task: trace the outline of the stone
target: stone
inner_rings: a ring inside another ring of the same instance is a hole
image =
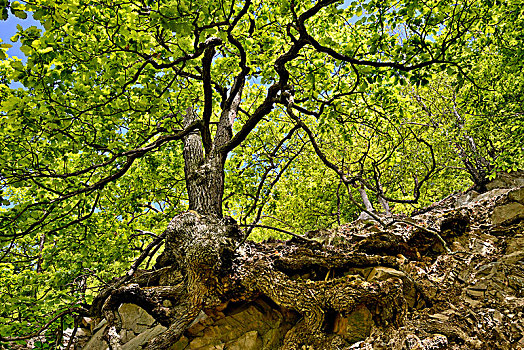
[[[435,350],[446,349],[448,346],[448,340],[446,336],[438,334],[426,338],[421,341],[422,345],[422,349],[429,350]]]
[[[373,349],[372,345],[363,341],[361,341],[354,344],[347,348],[349,350],[373,350]]]
[[[364,340],[370,335],[373,324],[372,315],[365,305],[359,305],[353,312],[346,317],[344,317],[339,314],[335,317],[333,333],[340,335],[344,339],[348,342],[351,343]]]
[[[513,237],[507,241],[507,246],[505,250],[505,254],[508,255],[512,253],[520,251],[524,251],[524,235],[520,234],[518,234]]]
[[[508,193],[508,198],[510,201],[519,202],[522,204],[524,204],[524,187],[521,188]]]
[[[188,337],[182,336],[179,340],[179,341],[174,344],[171,346],[170,346],[168,350],[185,350],[189,343]]]
[[[378,267],[373,268],[373,269],[369,274],[367,278],[367,281],[384,281],[390,278],[398,278],[403,279],[406,275],[404,272],[396,270],[392,268],[378,266]]]
[[[197,317],[192,323],[189,327],[186,332],[191,336],[197,336],[206,326],[205,322],[208,318],[208,317],[202,310]]]
[[[493,212],[491,219],[493,225],[499,225],[504,223],[511,222],[515,221],[516,219],[520,219],[524,218],[524,205],[514,202],[510,203],[496,207]]]
[[[501,263],[495,262],[490,263],[485,265],[483,265],[477,269],[476,275],[477,277],[484,276],[490,276],[494,275],[497,271],[500,264]]]
[[[215,349],[230,348],[234,345],[240,347],[248,346],[254,341],[257,345],[257,349],[279,349],[285,335],[297,321],[299,316],[295,313],[281,309],[269,304],[261,298],[250,303],[227,307],[227,304],[222,308],[222,312],[216,313],[212,312],[207,316],[201,318],[185,332],[192,339],[189,343],[180,341],[175,344],[177,348],[190,349]],[[257,333],[256,340],[253,331]]]
[[[106,341],[102,339],[106,327],[105,323],[101,328],[98,329],[88,342],[83,349],[84,350],[103,350],[108,349],[108,345]]]
[[[269,349],[278,348],[279,343],[281,343],[281,341],[284,337],[284,336],[290,328],[289,326],[286,330],[286,328],[282,327],[278,324],[274,326],[276,327],[272,329],[271,329],[262,336],[263,344],[263,349]]]
[[[397,252],[390,253],[392,260],[336,269],[335,273],[329,275],[329,281],[345,275],[357,275],[370,283],[395,279],[403,280],[403,292],[409,306],[414,305],[421,310],[408,307],[405,311],[407,315],[402,326],[384,328],[374,324],[373,314],[380,320],[382,308],[374,306],[372,301],[359,301],[352,313],[340,313],[327,309],[325,322],[328,345],[317,349],[373,349],[420,350],[513,349],[524,348],[524,238],[521,225],[505,225],[524,214],[524,188],[512,189],[496,189],[481,195],[471,192],[450,199],[447,205],[421,218],[418,222],[430,222],[440,229],[455,253],[451,254],[420,249],[421,255],[394,256]],[[272,350],[281,348],[286,335],[303,315],[279,306],[265,295],[253,301],[235,300],[205,310],[177,342],[169,345],[167,350],[187,350],[248,349]],[[147,329],[137,336],[131,329],[125,328],[120,334],[124,344],[124,350],[139,349],[154,337],[158,326],[143,309],[125,304],[120,310],[125,327],[132,327],[134,322]],[[91,337],[89,345],[79,347],[90,350],[106,350],[108,346],[101,338],[105,326],[101,323],[96,334]],[[294,275],[318,284],[323,284],[325,273],[320,278],[312,268],[311,271],[290,271],[289,275]],[[352,239],[348,246],[361,241],[351,232],[360,232],[364,222],[354,227],[348,227],[346,236]],[[413,230],[409,225],[396,223],[396,232]],[[465,217],[472,222],[457,231],[457,223],[466,222]],[[386,233],[375,236],[386,237],[392,229],[384,228]],[[96,321],[87,320],[85,324],[92,328]],[[283,245],[274,244],[268,248],[283,249]],[[364,232],[373,231],[372,227],[366,226]],[[501,226],[492,227],[490,219]],[[170,302],[164,301],[164,306],[173,307]],[[316,349],[308,345],[300,349]],[[411,248],[419,248],[416,241]]]
[[[367,281],[384,281],[390,278],[397,278],[401,279],[403,283],[403,287],[404,297],[409,307],[413,308],[417,301],[417,294],[415,286],[413,282],[410,277],[403,272],[392,268],[386,267],[378,266],[373,268],[367,277]]]
[[[408,334],[405,339],[404,341],[405,349],[408,350],[418,350],[422,349],[422,343],[420,339],[414,334]]]
[[[507,255],[504,255],[501,259],[502,262],[508,265],[512,264],[516,264],[517,262],[522,261],[524,260],[524,251],[517,251]]]
[[[457,208],[468,205],[469,204],[476,199],[479,195],[479,193],[473,190],[469,191],[467,191],[467,192],[458,197],[455,203],[455,208]]]
[[[143,309],[133,304],[122,304],[119,309],[119,314],[121,315],[122,323],[122,328],[133,331],[135,333],[140,333],[148,329],[152,326],[155,321],[156,320]]]
[[[104,319],[101,321],[93,327],[91,332],[94,333],[95,333],[104,326],[106,325],[107,321],[108,320]]]
[[[473,298],[484,298],[485,296],[485,290],[480,290],[471,288],[467,288],[466,291],[467,295]]]
[[[253,330],[253,331],[248,332],[236,340],[225,344],[225,349],[232,350],[258,350],[262,348],[262,340],[259,336],[257,331]]]
[[[524,278],[518,277],[520,276],[518,276],[512,275],[508,276],[508,286],[514,289],[516,292],[518,296],[524,295]]]
[[[133,331],[127,330],[123,328],[120,332],[119,334],[121,338],[121,341],[124,343],[128,342],[130,340],[135,337],[136,334]]]
[[[470,204],[475,205],[477,205],[483,201],[492,199],[508,192],[508,190],[506,189],[497,188],[481,194],[474,199]]]
[[[207,336],[202,336],[196,338],[192,340],[186,348],[191,350],[196,349],[222,349],[225,347],[224,346],[223,342],[219,339]]]
[[[445,322],[449,320],[449,316],[439,313],[435,313],[437,314],[429,315],[429,317],[440,321]]]
[[[343,274],[346,275],[359,275],[365,279],[367,280],[367,279],[369,275],[373,269],[373,267],[366,267],[364,268],[352,268],[348,270],[349,271]]]
[[[457,275],[457,280],[463,283],[468,283],[470,279],[471,274],[469,270],[467,269],[462,269]]]
[[[523,172],[515,172],[511,173],[498,173],[496,178],[485,186],[488,190],[492,190],[498,188],[509,188],[520,187],[524,186],[524,176]]]
[[[158,325],[153,328],[148,329],[144,331],[126,343],[121,347],[121,350],[133,350],[140,349],[150,340],[167,330],[167,328],[160,325]]]

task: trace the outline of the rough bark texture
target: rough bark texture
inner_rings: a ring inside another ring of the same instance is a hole
[[[521,349],[524,345],[524,237],[524,187],[508,189],[491,187],[490,192],[480,195],[472,191],[447,198],[422,213],[382,228],[368,220],[356,222],[331,231],[311,232],[309,236],[319,242],[293,241],[247,242],[239,246],[242,237],[233,220],[189,211],[174,218],[168,227],[164,260],[152,271],[139,270],[131,281],[112,291],[103,304],[100,316],[106,318],[96,328],[79,332],[92,334],[83,349],[105,349],[109,344],[112,349],[432,349]],[[439,231],[453,251],[447,254],[440,242],[430,231],[415,227],[410,222]],[[138,322],[132,323],[141,314],[145,328],[136,330]],[[522,178],[502,185],[522,185]],[[139,306],[131,313],[129,303]]]
[[[195,131],[184,138],[184,148],[183,153],[185,164],[185,171],[186,185],[190,204],[188,209],[204,214],[213,214],[217,216],[222,216],[222,200],[224,184],[223,159],[223,155],[213,150],[207,157],[204,154],[201,135]],[[184,127],[187,127],[198,120],[198,115],[191,110],[189,108],[184,119]]]

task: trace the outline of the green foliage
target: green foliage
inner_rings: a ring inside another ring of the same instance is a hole
[[[354,186],[364,182],[375,205],[379,194],[397,202],[394,212],[409,212],[415,205],[423,205],[470,185],[457,144],[464,146],[469,159],[486,158],[490,175],[523,167],[524,124],[521,98],[524,94],[522,37],[523,33],[522,6],[515,0],[494,5],[489,1],[307,1],[303,0],[236,2],[229,0],[196,1],[168,0],[143,2],[74,0],[65,2],[40,0],[27,3],[0,1],[1,19],[11,14],[23,20],[30,13],[45,29],[20,25],[12,41],[19,41],[26,60],[8,57],[9,44],[0,43],[0,306],[0,335],[6,337],[31,333],[60,310],[90,303],[101,286],[123,273],[152,239],[151,234],[137,234],[137,229],[160,233],[172,217],[188,208],[181,140],[174,136],[183,129],[183,111],[192,107],[201,118],[209,110],[209,126],[212,137],[238,79],[245,79],[240,107],[233,126],[233,135],[242,135],[241,144],[229,153],[225,166],[224,211],[245,226],[254,223],[278,227],[298,233],[344,224],[358,217],[360,200]],[[275,236],[274,232],[254,229],[252,239]],[[204,64],[204,51],[213,53],[208,73]],[[475,140],[477,150],[468,147],[468,136]],[[51,328],[44,332],[51,340],[57,333]],[[461,117],[459,124],[452,108],[455,104]],[[70,315],[64,317],[65,326],[73,324]],[[13,81],[24,88],[11,88]]]

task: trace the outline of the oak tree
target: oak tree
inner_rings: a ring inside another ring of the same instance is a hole
[[[12,40],[21,42],[26,61],[11,57],[3,46],[0,68],[0,202],[0,304],[0,341],[22,341],[42,333],[59,344],[60,319],[67,323],[89,314],[108,319],[106,338],[111,348],[119,348],[118,323],[115,313],[122,302],[137,303],[169,329],[150,342],[147,348],[160,349],[177,340],[203,309],[213,307],[232,297],[247,299],[258,292],[303,314],[308,333],[300,325],[286,339],[286,347],[326,342],[323,333],[323,309],[347,310],[360,300],[399,309],[388,314],[394,323],[402,312],[402,301],[396,296],[400,287],[393,283],[371,284],[342,278],[326,289],[339,304],[321,305],[298,294],[305,286],[288,282],[285,275],[263,259],[250,267],[233,269],[235,258],[245,253],[246,240],[257,225],[283,227],[283,232],[296,231],[297,219],[290,227],[279,212],[300,216],[300,202],[290,193],[290,187],[309,189],[325,185],[329,199],[312,199],[319,204],[317,221],[307,221],[320,226],[347,221],[359,213],[356,189],[383,203],[414,203],[437,168],[435,152],[428,129],[406,122],[406,113],[395,103],[406,80],[420,87],[444,70],[468,82],[484,36],[479,36],[495,19],[505,20],[498,10],[492,10],[489,0],[436,1],[238,0],[142,0],[132,1],[76,0],[63,1],[39,0],[27,2],[0,2],[4,20],[9,14],[24,18],[29,12],[44,28],[21,28]],[[165,298],[176,302],[177,307],[163,307]],[[22,88],[9,87],[10,82],[22,83]],[[308,238],[294,234],[296,239],[308,242]],[[467,66],[464,57],[473,57]]]

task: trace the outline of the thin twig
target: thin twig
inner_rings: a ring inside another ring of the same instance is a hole
[[[36,331],[27,335],[15,337],[4,337],[0,335],[0,341],[5,341],[9,342],[29,339],[38,336],[45,330],[53,323],[58,319],[65,315],[73,313],[78,312],[82,314],[86,314],[87,310],[83,308],[79,307],[75,307],[63,311],[56,315],[42,327]]]

